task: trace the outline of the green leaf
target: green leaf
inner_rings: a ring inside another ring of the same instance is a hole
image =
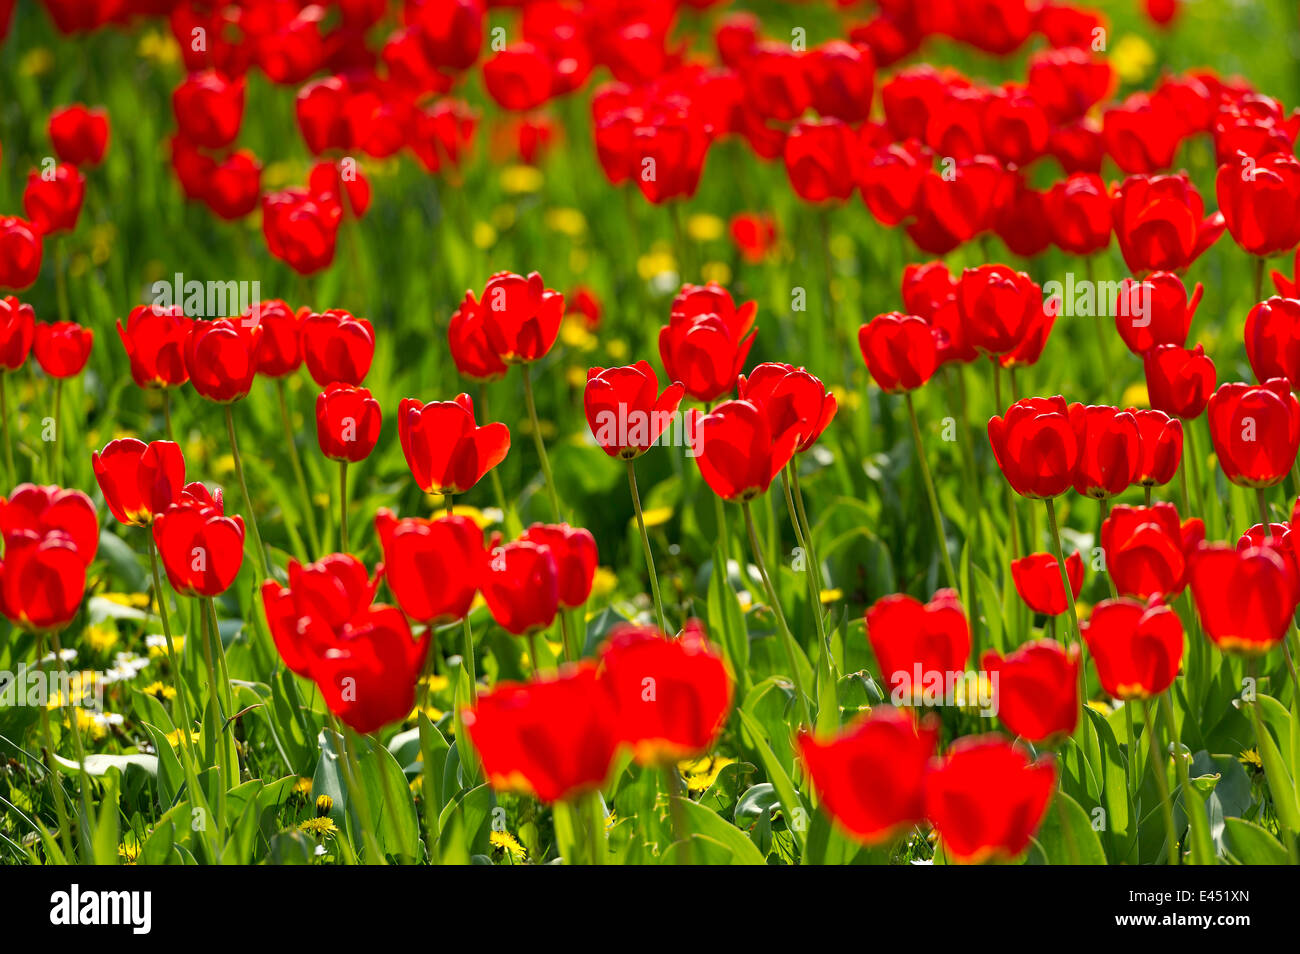
[[[1242,863],[1256,865],[1287,865],[1289,861],[1286,850],[1273,835],[1255,823],[1234,817],[1227,817],[1225,823],[1229,849],[1233,857]]]
[[[801,848],[806,837],[807,808],[797,794],[794,784],[773,752],[761,727],[748,713],[741,709],[737,713],[750,740],[750,744],[757,752],[771,783],[777,791],[788,826]]]
[[[687,798],[671,796],[676,806],[680,809],[692,835],[706,836],[728,849],[729,859],[723,863],[746,865],[765,865],[765,858],[755,845],[741,830],[707,808]],[[692,853],[692,860],[698,863],[704,863],[704,859]]]

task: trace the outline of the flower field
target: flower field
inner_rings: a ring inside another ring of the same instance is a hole
[[[1124,0],[685,0],[0,0],[0,861],[7,865],[1268,865],[1300,863],[1300,535],[1300,166],[1296,5]]]

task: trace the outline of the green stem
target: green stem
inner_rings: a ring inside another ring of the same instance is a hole
[[[948,550],[941,512],[925,453],[911,392],[904,393],[919,466],[928,499],[937,536],[937,540],[948,585],[953,590],[958,590],[958,583]]]
[[[65,863],[72,864],[76,857],[71,837],[71,828],[64,801],[66,795],[59,780],[59,774],[55,766],[55,750],[49,716],[49,705],[44,703],[39,706],[39,716],[44,744],[45,754],[46,777],[55,806]],[[40,667],[44,652],[44,643],[41,633],[36,633],[36,666]]]
[[[52,483],[56,485],[61,485],[62,472],[60,451],[62,422],[62,395],[64,383],[64,378],[56,378],[54,383],[53,422],[54,426],[53,439],[49,444],[48,472]]]
[[[305,525],[312,550],[311,556],[316,559],[323,555],[309,490],[300,455],[297,448],[287,401],[286,390],[283,377],[275,380],[279,410],[291,464],[299,490],[302,521]]]
[[[805,568],[804,575],[808,585],[811,611],[814,617],[822,651],[828,653],[829,649],[821,607],[820,589],[814,567],[812,552],[794,502],[789,475],[792,464],[782,470],[781,478],[790,519],[795,533],[797,542],[803,553]]]
[[[531,366],[525,363],[521,368],[526,406],[530,421],[534,440],[555,520],[562,521],[562,512],[538,418],[531,378]]]
[[[1110,509],[1110,498],[1103,498],[1099,501],[1101,521],[1099,526],[1104,526],[1106,521],[1109,517]],[[1112,575],[1107,568],[1105,575],[1110,593],[1112,599],[1118,598],[1119,594]],[[1098,539],[1101,540],[1101,534],[1099,529]]]
[[[1165,760],[1160,751],[1161,746],[1154,727],[1149,700],[1143,702],[1143,712],[1146,731],[1148,736],[1153,773],[1161,801],[1161,806],[1167,838],[1168,863],[1172,866],[1179,865],[1179,854],[1178,841],[1168,783]]]
[[[775,589],[769,575],[755,528],[749,501],[742,501],[742,508],[750,547],[764,586],[766,597],[771,607],[776,620],[791,671],[791,676],[803,715],[803,724],[809,726],[813,725],[808,699],[797,662],[796,644],[780,606]]]
[[[4,444],[4,448],[7,476],[7,489],[11,490],[17,483],[17,473],[14,461],[13,450],[9,428],[10,413],[9,415],[7,394],[9,372],[0,371],[0,430]]]
[[[169,665],[171,669],[181,717],[180,733],[182,737],[182,749],[192,766],[195,757],[193,752],[191,735],[193,724],[189,709],[188,694],[173,640],[166,594],[162,587],[156,548],[150,528],[145,528],[145,532],[154,588],[154,596],[157,602],[167,650]]]
[[[168,440],[175,442],[171,412],[171,406],[170,389],[162,389],[163,416],[164,415],[165,430]]]
[[[339,726],[331,715],[332,726],[337,739],[336,744],[341,744],[340,758],[343,764],[349,794],[354,800],[358,817],[362,830],[362,835],[369,862],[373,864],[386,865],[386,861],[373,830],[373,819],[369,809],[368,800],[361,775],[360,768],[351,739],[351,730]]]
[[[1135,847],[1137,843],[1136,829],[1138,822],[1138,788],[1140,779],[1139,768],[1139,754],[1137,746],[1134,714],[1135,700],[1126,700],[1123,706],[1125,714],[1127,737],[1127,769],[1126,784],[1130,818],[1134,827],[1132,834],[1132,842]]]
[[[1049,526],[1049,535],[1053,554],[1058,562],[1058,566],[1070,611],[1071,633],[1076,644],[1082,645],[1077,608],[1066,568],[1065,559],[1062,548],[1053,498],[1045,498],[1044,503],[1046,508]]]
[[[340,551],[347,553],[349,544],[348,521],[348,492],[347,481],[348,463],[345,459],[339,462],[339,503],[340,509],[339,513],[340,527]]]
[[[228,403],[224,407],[228,436],[237,478],[241,491],[247,517],[247,524],[252,536],[255,561],[259,583],[268,577],[265,549],[264,549],[252,500],[248,490],[242,461],[238,446],[233,415],[233,405]]]
[[[231,787],[228,754],[224,739],[224,719],[218,695],[218,680],[213,658],[209,618],[201,606],[196,601],[195,609],[199,616],[201,646],[208,679],[208,717],[211,721],[216,751],[216,762],[219,775],[217,816],[219,823],[224,826],[226,799],[226,793]]]
[[[662,633],[668,634],[668,630],[651,547],[644,519],[635,472],[634,460],[626,460],[629,486],[649,577],[658,626]]]

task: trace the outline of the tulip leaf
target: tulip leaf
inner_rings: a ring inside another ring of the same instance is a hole
[[[1106,856],[1092,818],[1079,803],[1062,791],[1058,791],[1049,805],[1026,862],[1033,864],[1072,865],[1106,865]]]
[[[797,843],[802,847],[805,840],[807,825],[807,808],[798,796],[793,783],[773,751],[761,726],[743,709],[739,709],[737,713],[749,738],[749,743],[757,752],[771,783],[776,790],[784,813],[787,825],[792,832]]]
[[[687,798],[672,796],[693,836],[704,836],[725,847],[729,854],[728,864],[765,865],[764,856],[743,832],[709,809]],[[704,859],[692,855],[692,861],[704,864]]]
[[[1230,856],[1239,863],[1255,865],[1286,865],[1289,861],[1286,850],[1273,835],[1258,825],[1242,818],[1228,817],[1225,821],[1228,845]]]

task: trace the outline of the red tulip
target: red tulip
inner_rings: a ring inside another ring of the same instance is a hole
[[[207,170],[201,198],[222,219],[233,222],[250,214],[258,207],[261,196],[261,165],[256,156],[246,150],[242,150],[227,157]]]
[[[594,662],[563,667],[558,674],[521,683],[500,682],[489,692],[481,694],[474,708],[463,711],[464,725],[481,760],[488,781],[494,789],[529,794],[548,804],[602,788],[619,744],[612,700],[598,680]]]
[[[1185,174],[1152,176],[1132,175],[1113,191],[1112,219],[1120,249],[1129,268],[1136,274],[1159,270],[1177,270],[1187,267],[1217,240],[1225,227],[1222,213],[1205,216],[1202,198]]]
[[[939,335],[925,320],[917,316],[891,312],[877,316],[859,328],[858,339],[860,350],[867,367],[878,386],[887,393],[901,393],[922,387],[933,375],[939,366]]]
[[[1030,187],[1023,173],[1016,172],[1007,176],[1004,195],[995,211],[993,227],[994,231],[1014,254],[1030,259],[1046,250],[1053,240],[1052,227],[1047,206],[1047,195]]]
[[[242,78],[231,80],[214,70],[190,74],[173,92],[172,105],[181,136],[199,146],[210,149],[221,149],[232,143],[238,134],[244,110],[245,84]]]
[[[486,567],[483,572],[481,591],[494,620],[514,636],[529,635],[551,626],[559,607],[559,571],[555,556],[548,547],[524,539],[503,545],[489,544]]]
[[[869,47],[832,40],[809,52],[804,62],[804,77],[809,88],[814,109],[824,117],[833,117],[851,123],[862,122],[868,118],[873,95],[875,67],[874,58]]]
[[[751,50],[741,74],[745,86],[746,98],[764,117],[784,122],[796,120],[811,104],[812,94],[807,82],[807,73],[804,66],[805,55],[794,51],[789,44],[772,41],[761,41]]]
[[[330,76],[303,85],[298,92],[295,101],[295,114],[299,129],[310,152],[317,155],[330,149],[348,150],[352,144],[345,112],[351,93],[350,86],[346,80],[339,76]]]
[[[1059,562],[1052,553],[1032,553],[1024,557],[1013,560],[1010,565],[1013,583],[1022,600],[1036,613],[1052,616],[1064,614],[1069,607],[1062,580]],[[1066,558],[1065,565],[1073,597],[1077,599],[1082,589],[1085,570],[1082,556],[1076,551]]]
[[[1291,524],[1269,523],[1266,528],[1264,524],[1255,524],[1243,533],[1237,542],[1236,549],[1241,552],[1254,547],[1263,547],[1271,549],[1281,556],[1293,578],[1300,582],[1300,553],[1295,546],[1299,538],[1293,536]],[[1293,507],[1293,522],[1296,507]]]
[[[756,304],[751,301],[737,307],[728,291],[718,284],[711,282],[704,286],[684,285],[673,303],[669,324],[660,331],[659,342],[660,355],[667,373],[672,380],[682,382],[688,395],[704,402],[710,402],[733,389],[757,333],[754,326]]]
[[[1045,302],[1043,308],[1032,315],[1024,336],[1013,350],[997,358],[998,363],[1004,368],[1028,367],[1037,363],[1041,357],[1043,350],[1055,324],[1056,316],[1061,308],[1060,299],[1054,297]]]
[[[1108,599],[1096,605],[1088,621],[1081,626],[1081,631],[1093,660],[1103,689],[1115,699],[1129,700],[1154,698],[1171,686],[1181,666],[1184,636],[1181,621],[1173,610],[1158,601],[1148,606],[1132,598]]]
[[[313,664],[337,645],[345,626],[369,610],[378,588],[383,566],[371,577],[363,563],[349,554],[335,553],[305,566],[291,559],[288,565],[288,586],[282,586],[273,580],[264,581],[262,588],[262,599],[268,626],[279,655],[291,672],[309,678]]]
[[[185,346],[185,363],[195,390],[203,397],[218,403],[228,403],[242,399],[250,391],[256,372],[255,352],[261,328],[248,326],[242,319],[218,319],[210,321],[197,321],[192,324]]]
[[[733,399],[720,404],[699,419],[694,428],[692,449],[703,477],[713,491],[725,500],[745,502],[763,493],[796,451],[800,435],[795,425],[776,435],[772,431],[767,416],[752,402]]]
[[[469,611],[483,572],[484,544],[482,532],[471,519],[458,515],[448,515],[433,519],[409,518],[397,519],[388,509],[380,509],[374,523],[383,550],[386,581],[402,611],[419,622],[440,624],[462,619]]]
[[[1173,504],[1162,502],[1149,507],[1115,506],[1102,524],[1100,539],[1111,579],[1120,594],[1145,600],[1157,595],[1171,599],[1181,593],[1186,583],[1186,570],[1190,556],[1204,539],[1205,532],[1201,519],[1195,518],[1180,522],[1179,514]]]
[[[670,639],[653,627],[622,624],[614,628],[600,651],[599,679],[612,698],[619,741],[631,745],[636,762],[645,765],[668,765],[704,754],[713,745],[725,724],[732,701],[732,681],[723,658],[708,641],[698,621],[689,620],[678,638]]]
[[[308,313],[302,321],[302,338],[304,359],[313,380],[322,388],[334,383],[361,385],[368,373],[374,356],[375,339],[373,327],[367,319],[354,317],[343,309],[331,309],[321,313]]]
[[[993,734],[959,739],[942,760],[933,764],[925,780],[925,813],[939,832],[945,856],[962,863],[974,864],[997,858],[1010,859],[1023,853],[1044,817],[1055,786],[1056,772],[1049,756],[1032,761],[1022,749]]]
[[[41,231],[21,218],[11,216],[0,216],[0,288],[22,290],[33,284],[39,274],[42,256]]]
[[[1133,415],[1138,425],[1141,447],[1141,463],[1138,468],[1135,482],[1145,487],[1160,486],[1171,482],[1181,461],[1183,446],[1183,428],[1180,421],[1159,410],[1133,410]]]
[[[1094,57],[1089,50],[1094,26],[1079,30],[1080,43],[1057,43],[1052,41],[1046,21],[1052,14],[1064,13],[1070,8],[1045,4],[1039,10],[1039,29],[1049,36],[1049,41],[1054,48],[1039,52],[1030,57],[1027,69],[1027,90],[1036,102],[1040,103],[1053,123],[1065,123],[1082,118],[1095,105],[1108,97],[1114,82],[1114,71],[1108,61]]]
[[[1187,338],[1191,322],[1201,298],[1203,288],[1198,282],[1189,300],[1183,281],[1173,272],[1157,271],[1140,281],[1128,278],[1121,282],[1116,304],[1115,324],[1120,336],[1133,354],[1142,356],[1161,344],[1183,346]]]
[[[410,470],[418,485],[425,493],[456,494],[468,491],[490,470],[504,459],[510,447],[510,435],[507,426],[498,422],[477,426],[474,419],[473,402],[467,394],[460,394],[454,401],[424,403],[408,398],[400,401],[398,416],[399,439]]]
[[[1080,662],[1078,646],[1071,646],[1068,651],[1054,640],[1043,639],[1030,642],[1004,657],[993,651],[987,652],[981,661],[982,668],[993,682],[998,716],[1010,731],[1030,742],[1055,741],[1073,733],[1080,716],[1078,676]]]
[[[1045,153],[1050,135],[1049,120],[1041,105],[1024,89],[1008,86],[996,90],[983,102],[982,121],[984,138],[993,154],[1006,163],[1024,166]]]
[[[1150,175],[1170,168],[1187,130],[1178,112],[1167,101],[1138,91],[1120,104],[1107,109],[1103,116],[1102,135],[1106,149],[1124,173]]]
[[[971,645],[970,625],[955,591],[945,589],[937,592],[927,605],[908,595],[897,594],[881,598],[865,611],[866,634],[876,658],[882,678],[889,687],[895,704],[919,704],[924,682],[934,673],[944,674],[965,672]]]
[[[101,452],[92,452],[92,466],[106,503],[115,518],[125,525],[146,526],[153,522],[154,517],[179,499],[185,483],[185,462],[178,445],[170,441],[155,441],[148,444],[133,438],[123,438],[109,442]]]
[[[1203,345],[1197,344],[1194,349],[1188,350],[1175,345],[1158,345],[1143,356],[1148,395],[1152,407],[1186,420],[1194,419],[1202,413],[1215,387],[1216,375],[1213,362],[1204,352]]]
[[[1209,399],[1208,421],[1214,449],[1225,475],[1231,482],[1248,487],[1267,487],[1281,482],[1292,469],[1300,443],[1300,405],[1285,379],[1273,378],[1257,386],[1235,383],[1221,385]]]
[[[729,225],[729,235],[744,261],[750,264],[758,264],[767,259],[777,245],[778,231],[776,221],[771,215],[742,212],[732,216]]]
[[[318,441],[323,455],[329,459],[357,463],[369,456],[378,440],[382,418],[379,404],[368,389],[335,382],[318,395],[316,403],[316,420]]]
[[[535,44],[526,41],[512,44],[491,56],[482,66],[484,83],[489,94],[504,109],[523,112],[534,109],[547,101],[552,96],[555,68],[545,52]]]
[[[371,199],[371,187],[355,160],[345,160],[339,162],[321,161],[314,164],[308,175],[308,189],[312,195],[321,198],[328,196],[340,202],[346,199],[346,204],[353,217],[359,219],[364,216],[369,207]]]
[[[46,374],[58,378],[72,377],[80,373],[88,360],[93,341],[93,331],[70,321],[39,323],[35,326],[33,350],[37,361]]]
[[[1222,650],[1254,655],[1266,653],[1284,640],[1292,624],[1298,596],[1297,583],[1284,559],[1271,547],[1255,547],[1240,551],[1227,544],[1201,546],[1190,558],[1188,580],[1198,613],[1207,636]]]
[[[689,199],[697,190],[710,142],[710,128],[689,110],[677,108],[662,109],[635,126],[632,132],[631,153],[636,160],[635,183],[647,201],[657,205],[674,198]]]
[[[480,325],[489,350],[501,364],[532,363],[545,356],[555,342],[564,313],[564,296],[546,287],[541,275],[535,271],[526,278],[510,272],[498,272],[489,279],[481,300],[477,300],[472,291],[467,291],[459,312],[463,328],[473,329]]]
[[[25,483],[16,487],[8,499],[0,497],[0,538],[7,548],[17,546],[26,540],[38,540],[57,535],[79,555],[84,565],[89,565],[95,559],[99,542],[99,528],[95,508],[87,496],[79,490]]]
[[[1216,189],[1219,206],[1228,230],[1241,248],[1254,255],[1264,256],[1292,249],[1300,242],[1300,161],[1289,153],[1275,153],[1262,157],[1242,156],[1221,164],[1216,177]]]
[[[16,371],[25,363],[34,343],[35,331],[35,318],[32,306],[21,302],[12,295],[0,299],[0,373]]]
[[[573,528],[566,524],[548,525],[538,523],[532,525],[521,535],[520,540],[548,548],[555,562],[559,603],[563,607],[572,609],[583,605],[590,595],[598,560],[596,543],[591,533],[584,528]]]
[[[193,498],[183,498],[155,517],[152,532],[169,581],[178,595],[214,597],[224,592],[234,581],[242,564],[245,529],[241,516],[225,516],[219,502],[209,503]]]
[[[138,305],[130,311],[125,328],[118,320],[117,329],[129,359],[132,377],[139,388],[166,388],[179,386],[190,380],[185,358],[185,351],[193,321],[185,316],[180,306],[163,307],[154,305]]]
[[[1300,382],[1300,299],[1272,297],[1266,301],[1256,304],[1248,314],[1244,329],[1244,338],[1248,359],[1258,381],[1266,381],[1272,378],[1285,378],[1290,382]]]
[[[877,221],[886,226],[895,226],[917,213],[922,198],[921,191],[929,166],[929,152],[916,139],[887,145],[869,155],[860,165],[859,178],[863,201]]]
[[[1037,498],[1051,498],[1063,493],[1070,487],[1076,465],[1080,457],[1080,447],[1067,405],[1061,396],[1049,398],[1027,398],[1012,404],[1004,417],[995,416],[988,422],[988,434],[995,457],[1004,475],[1015,491],[1023,496]]]
[[[302,189],[290,189],[266,195],[262,197],[263,231],[270,254],[285,262],[299,274],[310,275],[328,266],[334,259],[338,229],[342,214],[342,205],[332,197],[317,197]]]
[[[1100,124],[1086,117],[1057,127],[1052,130],[1048,147],[1049,153],[1059,162],[1066,173],[1100,173],[1105,152]]]
[[[254,323],[261,328],[255,354],[257,373],[269,378],[280,378],[290,375],[300,367],[303,359],[302,327],[305,310],[297,313],[282,300],[271,299],[252,306],[244,313],[245,323]]]
[[[832,199],[845,200],[851,195],[858,177],[856,153],[858,146],[853,130],[843,121],[833,118],[805,119],[796,123],[784,141],[784,164],[793,189],[800,198],[810,202],[821,202]]]
[[[588,424],[597,443],[608,455],[630,461],[644,453],[658,440],[677,412],[684,393],[684,386],[679,383],[670,384],[661,394],[658,389],[658,378],[648,362],[640,361],[629,367],[589,368],[583,402]]]
[[[35,632],[58,631],[68,625],[78,614],[85,589],[87,564],[70,539],[59,531],[40,537],[31,537],[6,542],[4,558],[0,563],[0,612],[16,626]]]
[[[924,778],[938,741],[938,724],[930,718],[918,726],[908,713],[884,706],[873,708],[870,714],[846,726],[838,735],[824,742],[804,731],[798,737],[800,754],[827,812],[859,840],[869,844],[882,844],[893,840],[902,831],[920,821],[924,814]]]
[[[34,230],[42,235],[51,235],[74,230],[82,207],[85,188],[84,177],[75,166],[63,163],[51,169],[33,170],[29,175],[23,195],[23,206]]]
[[[800,436],[796,452],[801,453],[810,449],[834,417],[837,409],[837,401],[820,380],[805,369],[774,362],[766,362],[755,367],[748,376],[740,375],[737,382],[738,398],[754,404],[767,416],[773,434],[796,428]]]
[[[977,268],[965,268],[958,283],[957,298],[966,333],[971,344],[983,354],[1000,355],[1014,350],[1027,333],[1036,316],[1043,312],[1044,300],[1041,287],[1022,272],[1017,272],[1005,265],[984,265]]]
[[[107,148],[109,136],[109,123],[106,110],[102,107],[90,108],[78,103],[56,109],[51,112],[48,125],[48,132],[55,152],[61,161],[77,166],[97,166],[103,159]]]
[[[405,617],[395,608],[375,604],[344,624],[333,647],[311,663],[310,676],[320,689],[325,703],[336,716],[358,733],[371,733],[406,717],[414,707],[416,685],[424,668],[431,641],[428,631],[415,641]]]
[[[483,312],[471,294],[467,292],[466,301],[451,317],[448,332],[450,350],[458,371],[464,376],[477,381],[490,381],[504,376],[508,368],[504,361],[496,354],[488,338]]]
[[[1137,422],[1132,412],[1108,406],[1086,406],[1076,403],[1069,406],[1070,421],[1075,433],[1079,451],[1073,482],[1076,492],[1099,499],[1105,499],[1120,493],[1137,480],[1143,462],[1141,437]]]
[[[958,160],[951,170],[942,174],[933,170],[927,170],[922,186],[922,191],[915,222],[907,227],[907,234],[922,250],[934,255],[942,255],[992,227],[998,201],[1005,189],[1007,172],[996,159],[984,155]]]
[[[1111,201],[1102,178],[1094,173],[1076,173],[1053,185],[1047,196],[1047,216],[1052,225],[1053,239],[1062,250],[1074,255],[1090,255],[1105,249],[1111,242]]]
[[[479,0],[414,0],[405,4],[403,18],[408,25],[418,28],[421,42],[431,62],[440,67],[457,71],[465,70],[477,60],[482,44],[485,17],[484,4]]]

